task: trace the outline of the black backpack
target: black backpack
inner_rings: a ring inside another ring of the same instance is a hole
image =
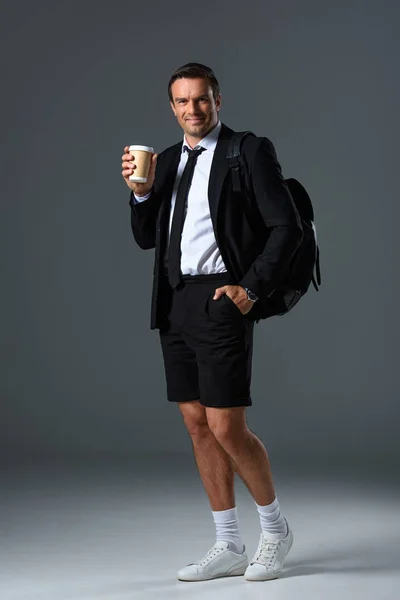
[[[291,261],[287,272],[279,289],[275,289],[268,297],[268,306],[258,307],[257,320],[271,316],[287,314],[297,303],[307,291],[311,283],[318,292],[321,281],[319,253],[319,249],[314,221],[314,212],[311,200],[306,190],[296,179],[291,178],[285,180],[300,217],[303,230],[303,238]],[[240,172],[240,164],[241,146],[244,138],[248,135],[255,135],[251,132],[235,132],[229,143],[226,157],[229,163],[232,179],[233,191],[242,199],[243,195],[242,190]],[[243,208],[248,213],[249,205]],[[244,201],[247,205],[249,199],[245,197]],[[252,310],[260,303],[257,302]]]

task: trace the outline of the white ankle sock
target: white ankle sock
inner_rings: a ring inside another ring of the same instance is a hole
[[[237,553],[242,553],[244,549],[244,545],[242,541],[239,529],[239,523],[237,511],[237,507],[220,511],[212,511],[213,519],[216,526],[216,537],[217,541],[228,541],[230,549]]]
[[[276,496],[274,500],[270,505],[263,506],[256,504],[260,519],[261,528],[264,533],[268,534],[268,537],[272,539],[278,539],[286,536],[287,532],[287,525],[280,511],[279,503]]]

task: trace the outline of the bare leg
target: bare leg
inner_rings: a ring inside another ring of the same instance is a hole
[[[187,429],[191,438],[195,458],[201,479],[209,500],[212,510],[217,511],[229,509],[235,507],[234,482],[235,467],[232,460],[217,440],[208,425],[205,408],[197,401],[178,403]]]
[[[270,464],[267,452],[262,442],[253,432],[248,429],[245,413],[245,407],[223,408],[212,408],[206,407],[207,422],[216,439],[233,461],[237,471],[257,503],[261,505],[271,504],[276,496],[274,488]]]

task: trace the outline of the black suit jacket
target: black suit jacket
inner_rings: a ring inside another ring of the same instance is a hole
[[[269,297],[282,280],[288,265],[302,238],[301,222],[292,198],[283,178],[273,145],[269,139],[247,136],[242,146],[243,175],[243,186],[247,193],[240,197],[233,193],[229,166],[226,158],[227,146],[233,130],[222,124],[211,167],[208,190],[210,212],[217,244],[228,272],[235,283],[250,288],[259,298],[246,317],[257,321],[267,316],[270,310]],[[131,226],[134,238],[141,249],[155,249],[150,329],[160,328],[165,320],[169,301],[166,290],[162,285],[163,257],[166,248],[172,190],[181,155],[182,141],[159,153],[154,184],[150,199],[134,205],[132,192],[129,202],[131,209]]]

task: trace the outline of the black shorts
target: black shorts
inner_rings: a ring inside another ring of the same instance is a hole
[[[218,300],[212,300],[216,288],[232,283],[227,274],[223,274],[184,276],[182,285],[173,291],[169,288],[171,296],[166,321],[159,331],[164,362],[167,387],[167,399],[172,402],[182,402],[199,400],[202,405],[210,407],[232,407],[252,405],[250,393],[254,322],[241,312],[235,304],[226,294]]]

